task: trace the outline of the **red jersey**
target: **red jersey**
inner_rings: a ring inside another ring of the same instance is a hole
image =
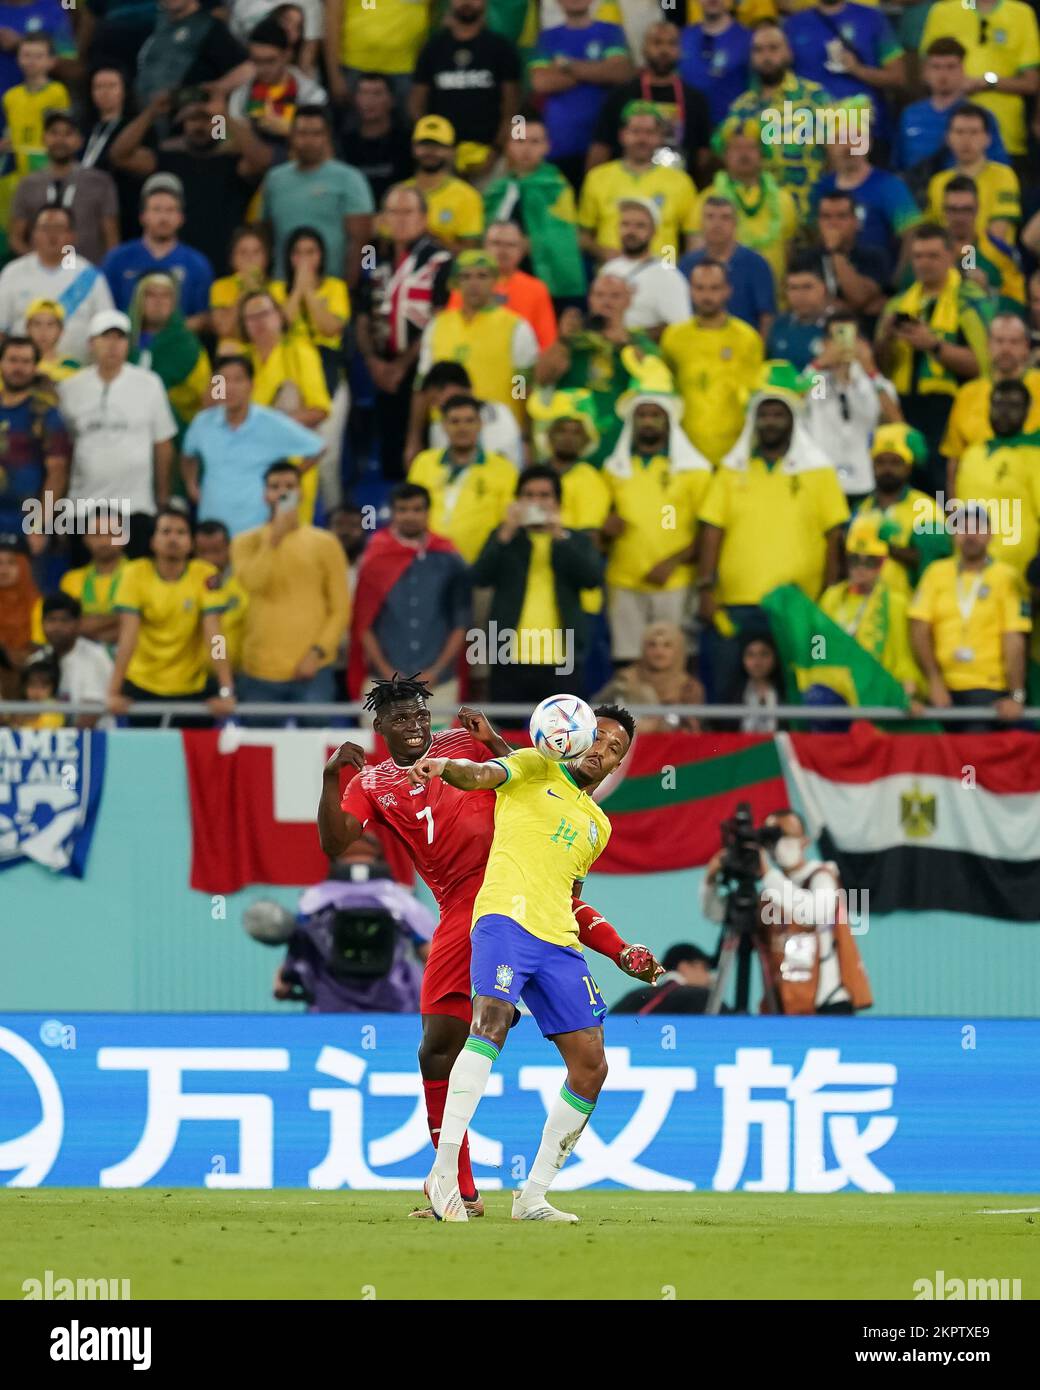
[[[389,758],[356,774],[345,789],[340,807],[366,826],[373,818],[400,836],[420,876],[432,891],[441,909],[461,882],[485,871],[494,830],[495,791],[461,791],[436,778],[427,786],[413,787],[408,780],[408,767],[402,768]],[[462,758],[481,763],[496,756],[463,729],[451,729],[434,734],[426,757]]]

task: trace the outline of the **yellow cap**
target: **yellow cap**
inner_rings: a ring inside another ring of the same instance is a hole
[[[881,539],[876,525],[868,518],[860,518],[853,521],[849,528],[846,539],[846,555],[851,556],[886,558],[889,553],[889,547],[886,541]]]
[[[36,313],[48,313],[57,318],[60,322],[64,322],[65,311],[62,305],[56,301],[44,298],[37,298],[30,303],[25,312],[24,317],[27,323]]]
[[[457,140],[452,123],[442,116],[428,115],[419,119],[415,126],[412,137],[413,144],[425,141],[435,143],[453,148]]]

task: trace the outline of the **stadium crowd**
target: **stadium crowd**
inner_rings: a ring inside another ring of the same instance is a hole
[[[206,0],[3,0],[0,4],[0,227],[0,691],[6,698],[102,700],[113,718],[152,700],[193,700],[204,724],[257,701],[305,705],[359,697],[371,677],[419,671],[443,703],[465,695],[531,704],[560,688],[660,706],[719,702],[747,707],[728,727],[769,732],[786,694],[811,703],[857,703],[856,650],[888,679],[892,703],[980,708],[980,725],[1017,718],[1040,694],[1032,615],[1040,596],[1040,115],[1040,43],[1035,8],[1024,0],[936,0],[885,8],[851,0],[448,0],[232,0],[215,7]],[[832,665],[805,673],[796,616],[840,643]],[[43,728],[63,721],[51,710],[11,718]],[[701,727],[675,715],[658,727]]]

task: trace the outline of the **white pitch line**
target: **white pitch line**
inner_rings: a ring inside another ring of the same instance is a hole
[[[1040,1213],[1040,1207],[1028,1207],[1030,1208],[1010,1209],[980,1209],[976,1214],[992,1214],[996,1215],[1011,1214],[1027,1214]]]

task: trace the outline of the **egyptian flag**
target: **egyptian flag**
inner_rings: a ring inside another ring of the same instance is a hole
[[[785,771],[825,857],[837,861],[846,890],[868,890],[870,908],[876,912],[942,910],[1027,922],[1040,921],[1040,739],[1032,732],[999,732],[981,735],[887,735],[861,722],[847,736],[779,735],[777,741]]]

